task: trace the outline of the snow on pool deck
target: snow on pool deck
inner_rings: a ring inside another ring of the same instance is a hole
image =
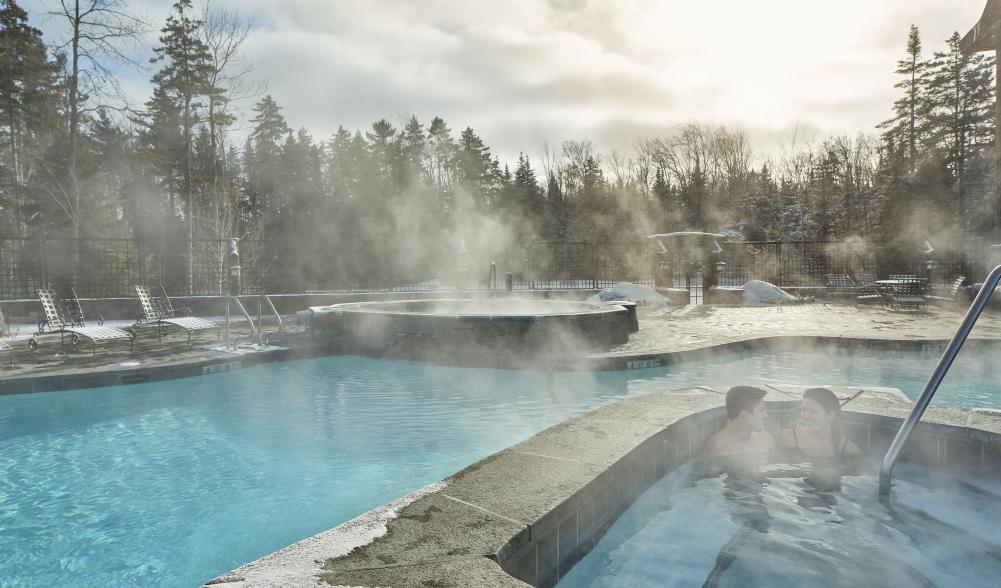
[[[676,351],[759,337],[782,336],[816,336],[853,338],[933,340],[952,339],[967,309],[932,307],[926,310],[900,312],[877,307],[825,304],[800,304],[794,305],[749,307],[693,305],[652,310],[639,307],[639,332],[632,334],[628,343],[616,347],[611,351],[637,353]],[[1001,339],[1001,313],[989,309],[981,317],[971,334],[971,338]]]

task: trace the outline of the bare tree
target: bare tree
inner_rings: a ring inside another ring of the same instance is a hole
[[[59,6],[49,13],[63,20],[68,27],[68,38],[59,49],[68,49],[69,57],[68,94],[69,122],[68,187],[65,191],[72,202],[68,209],[79,215],[81,192],[77,168],[78,139],[81,115],[95,110],[102,105],[83,106],[90,97],[117,92],[121,96],[119,83],[112,70],[115,65],[125,64],[140,68],[140,64],[129,54],[128,47],[137,45],[150,26],[143,20],[128,13],[126,0],[59,0]],[[81,225],[78,219],[74,224],[74,236],[79,238]]]
[[[259,96],[266,88],[266,84],[252,82],[247,78],[258,66],[246,58],[241,49],[248,36],[252,23],[237,14],[224,5],[213,5],[210,0],[205,5],[202,18],[203,25],[200,31],[202,39],[208,50],[211,67],[208,82],[207,105],[207,120],[211,157],[211,210],[215,213],[209,220],[218,236],[233,235],[236,229],[235,200],[228,198],[223,186],[224,163],[226,156],[225,129],[236,121],[234,104]]]

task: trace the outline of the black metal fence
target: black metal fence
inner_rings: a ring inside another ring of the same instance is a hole
[[[734,242],[723,245],[717,261],[717,284],[725,286],[741,286],[749,280],[763,280],[786,288],[825,286],[827,274],[840,274],[851,275],[862,272],[880,274],[882,269],[881,248],[857,241],[838,242]]]
[[[134,295],[133,284],[162,284],[173,294],[219,294],[228,291],[227,240],[199,240],[171,244],[166,241],[149,242],[131,239],[88,239],[36,237],[32,238],[0,238],[0,299],[35,298],[37,287],[61,288],[72,285],[81,297],[130,297]],[[263,245],[258,241],[241,241],[241,254],[248,265],[243,278],[244,291],[251,294],[260,291],[260,267],[256,262]]]
[[[976,281],[989,270],[988,239],[970,239],[943,245],[930,255],[915,247],[901,251],[857,241],[827,242],[732,242],[721,244],[722,252],[710,247],[692,251],[660,253],[657,244],[648,240],[616,243],[529,242],[489,257],[466,259],[424,279],[400,278],[396,284],[377,289],[349,283],[306,283],[304,291],[403,291],[473,290],[510,287],[516,290],[605,288],[617,282],[631,282],[654,287],[699,283],[704,274],[715,275],[718,286],[739,286],[752,279],[767,281],[786,288],[825,286],[827,274],[890,273],[917,274],[943,284],[962,274]],[[60,288],[72,285],[81,297],[132,297],[134,284],[163,284],[172,295],[222,294],[228,292],[228,240],[202,240],[174,242],[126,239],[0,238],[0,300],[34,298],[38,287]],[[279,267],[294,264],[295,260],[279,259],[266,241],[240,240],[243,293],[284,292],[275,282]]]

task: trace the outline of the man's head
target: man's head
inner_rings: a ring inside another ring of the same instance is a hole
[[[767,393],[759,388],[748,386],[734,386],[727,392],[726,401],[727,416],[729,420],[746,419],[752,431],[764,431],[767,415],[763,399]]]

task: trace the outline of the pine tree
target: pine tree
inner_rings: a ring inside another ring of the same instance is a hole
[[[13,0],[1,0],[0,5],[0,126],[0,139],[5,147],[0,154],[0,185],[7,189],[0,191],[4,210],[14,210],[14,217],[8,223],[17,235],[24,236],[26,228],[25,214],[29,207],[27,170],[32,168],[31,162],[39,157],[49,145],[58,126],[59,80],[60,62],[50,59],[40,31],[27,24],[28,14]],[[79,215],[74,209],[65,210],[73,226],[78,230],[80,225]]]
[[[500,173],[499,162],[491,156],[490,150],[472,128],[468,127],[461,132],[455,159],[455,174],[458,182],[470,195],[476,209],[482,211],[489,209],[498,193],[500,185]]]
[[[893,86],[904,91],[904,95],[894,102],[894,117],[879,124],[879,128],[885,129],[884,136],[905,147],[910,170],[915,170],[918,154],[917,150],[921,141],[919,135],[921,122],[918,118],[924,107],[925,95],[923,81],[926,65],[921,59],[921,43],[919,29],[911,24],[906,45],[906,57],[898,61],[895,73],[903,78]]]
[[[250,166],[248,173],[255,197],[251,202],[251,209],[262,219],[281,213],[283,205],[279,198],[279,181],[282,165],[281,155],[284,138],[291,132],[282,114],[281,109],[271,96],[267,95],[253,108],[254,116],[251,120],[254,126],[251,132],[250,139],[253,149],[253,156],[247,158]]]
[[[513,195],[517,210],[514,222],[524,224],[523,234],[534,237],[542,224],[544,202],[542,192],[533,169],[527,156],[520,153],[512,184],[513,188]]]
[[[954,32],[947,41],[948,51],[935,53],[928,67],[928,89],[930,139],[933,144],[943,150],[945,163],[956,189],[945,192],[956,195],[940,204],[953,210],[960,216],[971,184],[977,184],[980,178],[969,178],[969,159],[978,156],[992,137],[991,126],[993,119],[993,64],[981,53],[965,56],[960,49],[960,35]]]
[[[184,199],[188,246],[187,286],[189,292],[194,290],[193,264],[194,260],[193,244],[194,238],[194,197],[192,189],[193,155],[193,131],[200,118],[201,98],[213,91],[209,82],[212,71],[209,52],[200,35],[201,20],[190,18],[191,0],[176,0],[159,37],[160,46],[154,48],[155,57],[151,59],[151,63],[162,63],[163,67],[150,78],[154,88],[154,97],[146,106],[154,119],[158,116],[157,110],[164,109],[170,114],[167,121],[179,125],[181,148],[180,158],[174,163],[180,171],[180,195]],[[171,149],[168,156],[173,154]]]

